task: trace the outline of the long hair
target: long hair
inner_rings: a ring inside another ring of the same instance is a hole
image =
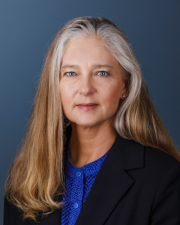
[[[66,137],[65,133],[66,125],[62,110],[59,86],[60,72],[60,66],[63,54],[69,41],[74,37],[80,36],[93,35],[100,37],[103,45],[109,49],[120,64],[123,69],[123,78],[127,89],[126,98],[120,101],[115,115],[114,126],[117,132],[123,137],[128,139],[132,139],[142,144],[160,149],[180,161],[180,154],[169,136],[156,112],[148,94],[148,90],[139,65],[129,42],[121,30],[114,24],[105,18],[101,17],[96,18],[90,17],[81,17],[68,22],[57,34],[50,48],[46,57],[34,104],[29,122],[25,139],[23,144],[12,165],[6,182],[5,193],[7,200],[22,210],[24,219],[29,218],[36,220],[40,212],[49,213],[62,206],[62,202],[59,202],[57,197],[63,194],[65,189],[63,168],[64,158],[63,150]]]

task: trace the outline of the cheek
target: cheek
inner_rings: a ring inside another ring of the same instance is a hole
[[[67,111],[66,110],[70,104],[69,105],[70,99],[72,102],[72,95],[71,91],[73,91],[66,86],[67,85],[63,85],[63,83],[60,83],[60,93],[62,105],[63,111]]]
[[[104,103],[109,107],[113,108],[117,108],[117,107],[119,103],[120,98],[119,95],[119,87],[115,86],[113,86],[111,87],[106,89],[106,91],[104,91],[103,96],[102,94],[104,101]]]

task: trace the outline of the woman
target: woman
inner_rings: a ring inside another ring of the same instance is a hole
[[[25,141],[11,168],[6,184],[4,218],[4,224],[9,225],[39,224],[43,225],[47,224],[106,225],[120,224],[124,225],[167,224],[175,225],[180,224],[180,162],[180,154],[163,126],[157,114],[149,97],[148,91],[136,58],[125,35],[111,22],[104,18],[81,17],[73,20],[68,23],[60,30],[51,46],[46,58],[29,124]]]

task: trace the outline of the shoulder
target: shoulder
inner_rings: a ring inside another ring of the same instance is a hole
[[[141,172],[139,170],[139,172],[142,176],[144,181],[146,180],[148,184],[152,187],[158,188],[162,186],[168,190],[169,187],[174,188],[172,189],[176,190],[180,188],[180,178],[179,180],[180,174],[180,162],[172,156],[162,150],[155,148],[150,147],[139,144],[137,144],[143,148],[144,155],[143,159],[143,166]]]
[[[164,151],[157,148],[153,148],[148,146],[146,146],[133,140],[126,139],[120,136],[119,135],[114,144],[111,154],[115,161],[116,160],[120,161],[123,166],[123,169],[127,170],[140,169],[151,170],[152,172],[156,172],[159,170],[163,172],[165,172],[173,166],[177,164],[178,165],[180,165],[180,162],[176,159]]]
[[[154,148],[146,146],[144,146],[144,161],[145,165],[147,168],[152,167],[157,170],[159,170],[163,172],[163,173],[169,170],[173,167],[176,166],[178,168],[180,168],[180,162],[172,156],[162,150],[158,149],[159,148]]]
[[[118,157],[119,161],[121,155],[123,157],[124,170],[131,176],[131,178],[135,180],[138,187],[144,188],[148,193],[152,193],[157,194],[155,199],[160,199],[165,197],[169,192],[169,195],[176,196],[180,199],[180,162],[176,159],[167,153],[159,149],[146,146],[136,142],[134,140],[120,139],[118,146],[118,150],[123,153],[120,155],[116,154],[116,156],[120,156]],[[122,141],[123,145],[119,145]],[[176,203],[179,208],[179,205],[176,201]]]
[[[144,145],[133,140],[126,139],[119,136],[115,142],[112,153],[111,154],[115,161],[119,161],[125,171],[135,171],[132,173],[141,174],[146,179],[151,178],[152,182],[153,181],[153,177],[159,179],[160,179],[173,167],[177,170],[179,170],[180,164],[180,162],[172,156],[160,149],[147,146]]]

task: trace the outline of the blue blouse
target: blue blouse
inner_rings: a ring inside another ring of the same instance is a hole
[[[61,211],[61,225],[74,225],[77,219],[83,205],[89,193],[97,175],[101,167],[103,162],[107,155],[109,151],[105,153],[102,157],[94,161],[79,168],[73,165],[69,160],[69,143],[68,143],[66,151],[67,157],[66,156],[65,169],[65,184],[66,192],[62,195],[64,204]]]

